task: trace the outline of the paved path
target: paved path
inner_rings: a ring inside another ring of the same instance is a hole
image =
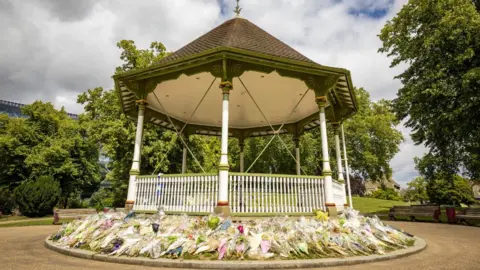
[[[52,220],[53,223],[53,217],[47,217],[45,218],[32,218],[22,219],[2,220],[0,221],[0,225],[2,224],[19,223],[25,222],[38,221],[48,220]]]
[[[392,225],[410,232],[423,238],[427,241],[427,249],[418,254],[404,258],[388,261],[361,265],[349,266],[348,269],[374,269],[389,270],[400,269],[405,270],[412,269],[419,270],[436,269],[463,269],[468,270],[480,269],[480,228],[442,224],[401,222],[390,222]],[[30,227],[0,228],[0,246],[1,250],[0,269],[120,269],[159,269],[146,267],[105,263],[65,256],[49,250],[44,247],[44,238],[58,230],[59,226],[36,226]],[[323,269],[345,269],[340,267]]]

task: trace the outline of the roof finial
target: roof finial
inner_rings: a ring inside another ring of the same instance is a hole
[[[237,4],[234,10],[233,10],[235,14],[236,12],[236,17],[238,18],[242,9],[242,8],[239,7],[239,0],[236,0]]]

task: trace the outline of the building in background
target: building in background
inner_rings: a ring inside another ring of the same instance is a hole
[[[392,179],[388,179],[390,180],[385,180],[374,182],[371,180],[369,180],[365,181],[365,195],[368,195],[379,189],[384,185],[385,188],[390,188],[396,191],[396,192],[400,192],[401,188],[401,186],[396,182]]]
[[[21,108],[25,106],[25,104],[2,100],[0,100],[0,114],[4,113],[9,115],[9,117],[11,117],[26,118],[27,116],[22,113]],[[68,116],[75,120],[78,120],[78,116],[77,114],[67,113]]]
[[[473,193],[476,200],[480,200],[480,183],[474,183],[472,186]]]

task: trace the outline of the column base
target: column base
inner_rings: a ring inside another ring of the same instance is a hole
[[[126,201],[125,206],[125,211],[128,213],[133,210],[134,202],[135,201]]]
[[[327,209],[328,216],[331,218],[336,218],[338,213],[337,214],[337,209],[335,203],[326,203],[325,205]]]
[[[226,205],[217,205],[214,210],[214,213],[221,216],[225,218],[231,216],[231,211],[230,206]]]

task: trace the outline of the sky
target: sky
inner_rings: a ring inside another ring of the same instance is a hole
[[[109,89],[113,88],[112,76],[116,66],[120,65],[120,52],[116,45],[119,40],[126,39],[134,40],[139,48],[147,48],[152,41],[161,41],[170,52],[176,50],[230,18],[234,17],[235,0],[148,0],[141,1],[119,0],[0,0],[0,23],[2,30],[0,37],[0,99],[29,104],[36,100],[50,101],[58,108],[64,106],[70,113],[82,113],[82,107],[75,102],[78,93],[100,86]],[[320,64],[350,69],[354,86],[367,88],[373,100],[395,98],[401,83],[393,77],[399,74],[405,66],[390,68],[390,59],[376,51],[382,45],[377,36],[387,20],[393,18],[407,0],[240,0],[241,17],[249,20],[294,48],[304,55]],[[422,146],[414,146],[407,127],[399,126],[406,140],[400,145],[400,151],[391,162],[393,178],[403,186],[419,173],[414,168],[413,157],[422,156],[426,149]]]

